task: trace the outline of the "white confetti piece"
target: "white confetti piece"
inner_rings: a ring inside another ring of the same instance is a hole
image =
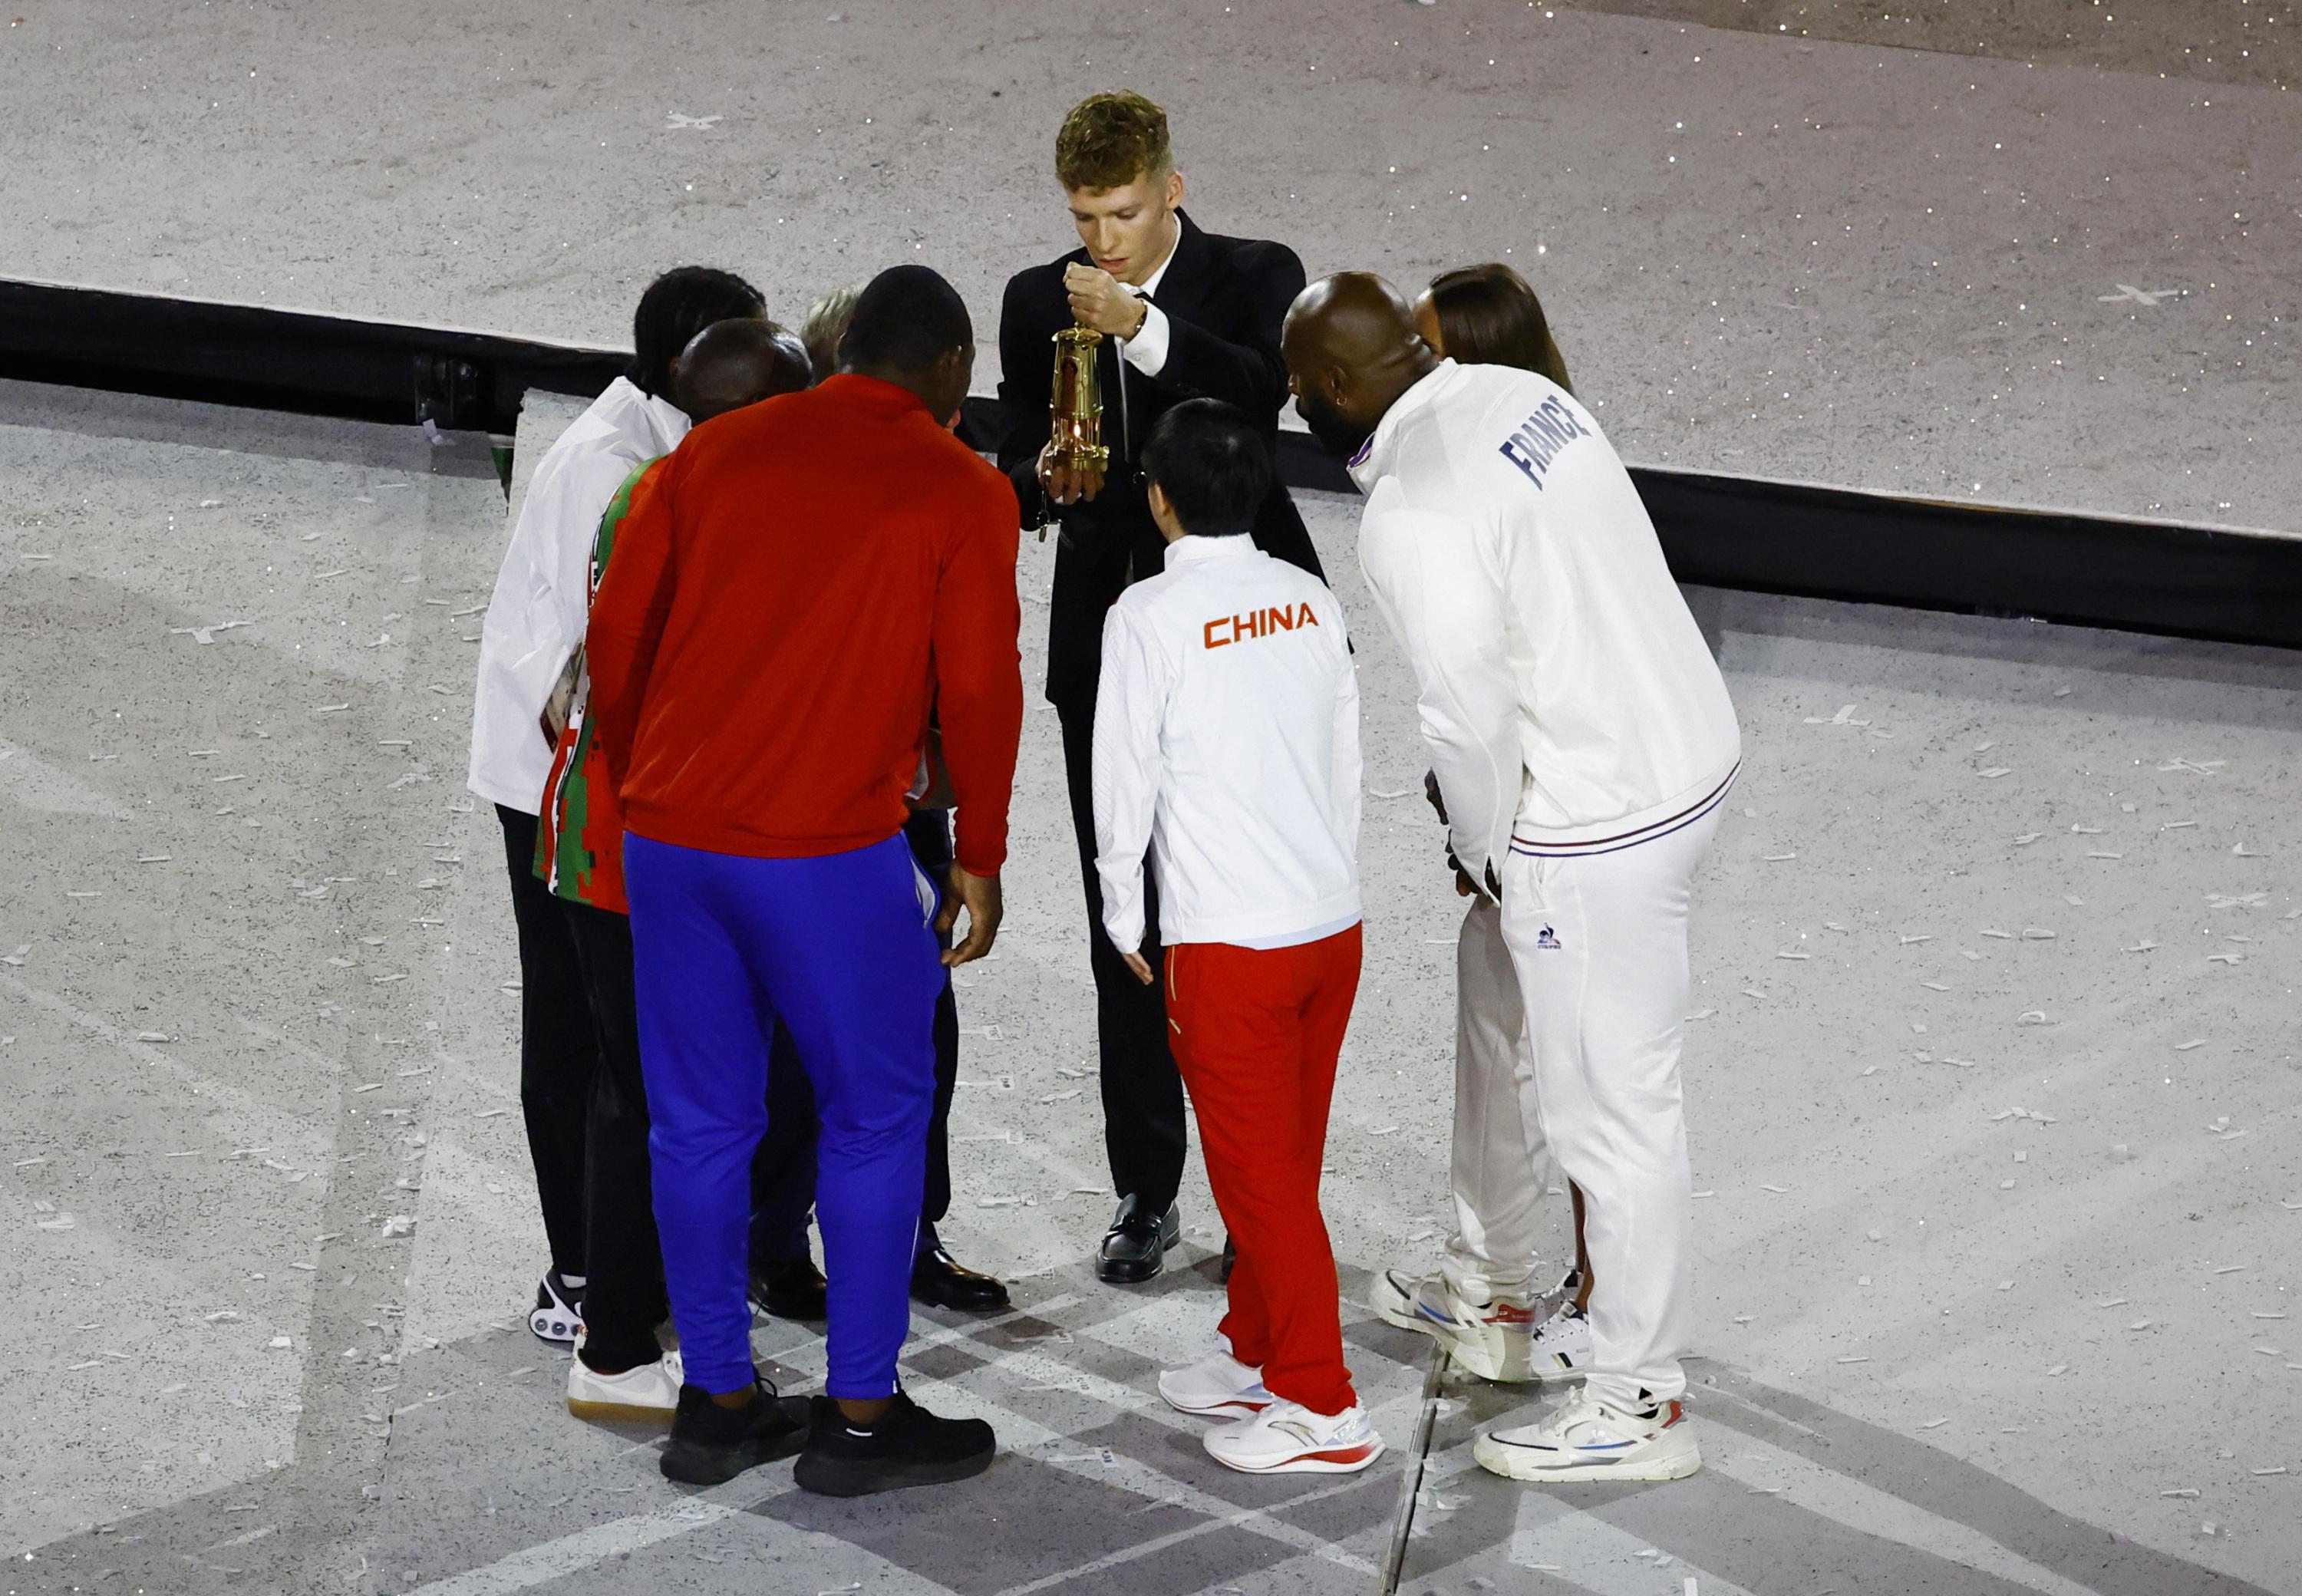
[[[2163,1490],[2158,1493],[2162,1498],[2182,1499],[2194,1499],[2198,1497],[2200,1493],[2197,1488],[2174,1488]]]
[[[2125,1305],[2129,1300],[2123,1297],[2118,1297],[2095,1303],[2096,1307],[2105,1309]]]
[[[1996,779],[2011,773],[2010,768],[2002,767],[1989,767],[1978,771],[1977,775],[1985,779]]]
[[[1948,991],[1949,987],[1942,982],[1928,980],[1920,983],[1924,988],[1939,993]]]
[[[1782,862],[1794,861],[1797,857],[1794,852],[1789,852],[1777,854],[1769,854],[1762,856],[1763,861],[1771,862]]]
[[[1805,952],[1778,949],[1775,954],[1777,959],[1792,961],[1805,961],[1810,959],[1811,955]]]
[[[1715,1008],[1706,1007],[1684,1016],[1688,1021],[1695,1021],[1703,1020],[1712,1017],[1716,1012]]]
[[[1836,1361],[1842,1365],[1848,1365],[1867,1363],[1870,1360],[1867,1356],[1858,1355],[1840,1356]]]
[[[2043,834],[2036,831],[2019,835],[2012,840],[2014,846],[2026,846],[2036,842]]]
[[[2068,1373],[2071,1365],[2064,1364],[2058,1364],[2050,1367],[2046,1371],[2047,1377],[2058,1377]]]
[[[2129,1326],[2130,1331],[2138,1331],[2148,1329],[2153,1322],[2147,1317],[2132,1322]]]
[[[1042,1106],[1078,1098],[1082,1095],[1081,1088],[1071,1088],[1048,1095],[1038,1100]]]
[[[1393,790],[1383,790],[1369,789],[1369,795],[1378,800],[1386,801],[1395,800],[1410,796],[1416,789],[1408,788]]]
[[[1790,1189],[1777,1184],[1762,1184],[1760,1189],[1768,1192],[1779,1195],[1787,1194]]]
[[[412,1234],[415,1222],[409,1215],[395,1214],[386,1218],[381,1231],[382,1239],[405,1238]]]
[[[2024,928],[2021,935],[2023,940],[2050,940],[2055,938],[2056,933],[2050,929],[2032,927]]]
[[[1938,1418],[1922,1424],[1918,1427],[1922,1430],[1934,1430],[1944,1426],[1952,1421],[1946,1416]]]
[[[1931,934],[1901,935],[1898,941],[1901,945],[1911,945],[1927,943],[1935,939]]]
[[[2017,940],[2014,933],[1994,928],[1986,928],[1979,934],[1985,937],[2001,940]]]

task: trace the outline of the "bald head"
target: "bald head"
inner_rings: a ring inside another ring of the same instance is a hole
[[[804,389],[810,382],[810,367],[804,347],[796,335],[761,317],[723,320],[706,327],[688,343],[673,365],[672,396],[676,404],[697,424],[768,398]]]
[[[1373,273],[1348,271],[1310,283],[1290,307],[1282,330],[1282,349],[1299,413],[1321,442],[1339,453],[1353,454],[1399,397],[1437,365],[1437,357],[1418,334],[1409,302],[1387,281]]]

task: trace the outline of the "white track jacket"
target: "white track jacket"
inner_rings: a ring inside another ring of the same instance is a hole
[[[1143,940],[1146,844],[1157,873],[1163,942],[1283,946],[1341,931],[1361,916],[1356,856],[1362,776],[1357,681],[1340,606],[1321,581],[1259,550],[1243,536],[1186,537],[1168,545],[1164,573],[1128,588],[1106,617],[1094,733],[1092,790],[1105,928],[1121,952],[1138,952]]]
[[[1364,573],[1416,676],[1421,727],[1449,811],[1452,850],[1476,880],[1508,853],[1567,857],[1626,848],[1690,823],[1720,802],[1740,763],[1739,731],[1723,678],[1664,560],[1651,521],[1623,465],[1586,410],[1555,383],[1523,370],[1444,362],[1395,402],[1350,468],[1366,498],[1359,549]]]
[[[467,785],[479,796],[518,811],[538,814],[554,751],[540,728],[539,718],[561,672],[584,633],[588,612],[589,564],[602,514],[632,469],[673,449],[691,427],[687,416],[666,399],[649,397],[627,379],[618,378],[561,433],[538,462],[514,526],[483,624]]]

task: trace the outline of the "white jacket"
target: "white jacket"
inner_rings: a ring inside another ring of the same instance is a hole
[[[1237,536],[1182,538],[1167,547],[1164,573],[1129,587],[1106,617],[1093,743],[1092,790],[1105,929],[1121,952],[1137,952],[1143,937],[1146,844],[1157,874],[1162,941],[1281,947],[1343,930],[1361,916],[1356,856],[1362,776],[1357,682],[1340,607],[1323,583]]]
[[[522,812],[539,813],[553,752],[539,727],[539,717],[566,663],[584,636],[587,618],[588,567],[601,516],[632,469],[672,449],[691,428],[687,416],[667,399],[648,397],[627,379],[618,378],[555,441],[536,466],[508,545],[483,625],[467,785],[478,796]]]
[[[1531,372],[1444,361],[1391,407],[1350,469],[1366,496],[1359,548],[1364,573],[1416,675],[1422,729],[1449,814],[1451,847],[1475,880],[1511,850],[1544,856],[1613,852],[1688,824],[1722,800],[1740,761],[1739,731],[1723,678],[1664,560],[1651,521],[1625,468],[1591,416],[1564,390]]]

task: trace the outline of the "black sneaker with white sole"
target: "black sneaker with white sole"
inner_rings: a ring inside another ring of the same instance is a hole
[[[557,1270],[548,1271],[538,1286],[535,1304],[529,1315],[529,1328],[537,1338],[549,1343],[573,1345],[582,1326],[581,1288],[569,1286]]]
[[[694,1485],[716,1485],[732,1479],[747,1469],[797,1453],[807,1440],[810,1416],[807,1399],[778,1396],[773,1384],[760,1378],[755,1385],[752,1401],[740,1407],[723,1407],[701,1388],[689,1383],[681,1386],[668,1443],[660,1460],[660,1472],[668,1479]]]
[[[873,1424],[859,1425],[846,1418],[829,1397],[815,1397],[808,1441],[794,1466],[794,1479],[802,1488],[819,1494],[844,1497],[959,1481],[984,1472],[995,1456],[996,1441],[990,1424],[979,1419],[945,1419],[928,1413],[899,1391],[889,1407]]]

